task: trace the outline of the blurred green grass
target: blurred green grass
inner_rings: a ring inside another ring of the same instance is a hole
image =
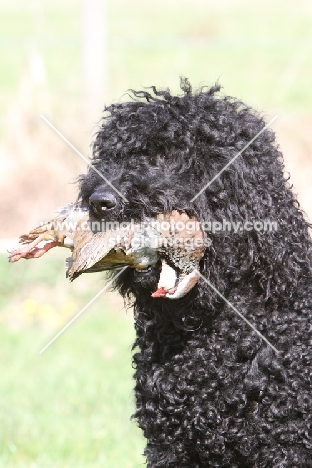
[[[133,321],[125,311],[112,312],[105,293],[40,356],[39,352],[61,327],[59,323],[57,328],[35,316],[30,320],[17,310],[22,307],[23,301],[33,297],[35,290],[42,289],[40,299],[53,303],[61,297],[64,301],[73,300],[80,308],[105,284],[101,281],[79,278],[73,294],[73,286],[66,282],[62,265],[64,253],[56,252],[40,261],[22,262],[13,265],[6,262],[4,255],[0,256],[1,297],[0,332],[1,351],[0,370],[1,377],[0,386],[0,466],[11,468],[45,467],[97,467],[102,466],[113,468],[142,466],[143,460],[142,454],[144,444],[140,431],[130,419],[134,409],[131,357],[131,345],[134,339]],[[54,307],[51,313],[59,314]],[[70,317],[63,317],[66,324]]]
[[[107,75],[108,79],[107,102],[119,98],[130,87],[136,89],[153,84],[178,90],[178,78],[181,74],[189,77],[194,85],[213,84],[217,79],[224,86],[226,94],[238,96],[254,106],[266,109],[280,107],[287,111],[299,111],[311,109],[312,95],[310,91],[310,72],[312,64],[311,18],[312,6],[308,0],[249,1],[245,0],[217,2],[196,0],[146,2],[142,1],[111,0],[106,2],[107,40]],[[57,108],[66,98],[66,104],[83,96],[82,68],[81,3],[75,0],[49,2],[45,0],[30,5],[20,0],[3,0],[0,9],[0,48],[1,52],[0,95],[0,112],[14,95],[27,64],[29,50],[36,46],[42,54],[46,69],[48,90],[53,95],[52,103]]]

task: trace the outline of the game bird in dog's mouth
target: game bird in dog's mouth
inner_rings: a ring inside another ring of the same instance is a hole
[[[157,267],[160,271],[157,290],[152,293],[152,297],[176,299],[184,296],[190,291],[200,278],[199,269],[199,262],[203,256],[209,241],[196,219],[188,216],[185,212],[174,210],[168,213],[161,213],[154,219],[150,219],[142,223],[112,223],[110,229],[98,230],[93,227],[88,210],[83,208],[79,204],[71,203],[58,210],[56,216],[51,220],[32,230],[27,234],[21,235],[19,241],[23,245],[10,253],[9,261],[13,263],[22,258],[26,259],[39,258],[52,248],[59,246],[69,248],[72,252],[72,256],[66,259],[67,275],[71,281],[83,273],[117,269],[124,267],[134,268],[139,274],[146,275],[152,267]]]

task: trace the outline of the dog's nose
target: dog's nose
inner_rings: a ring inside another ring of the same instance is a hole
[[[95,191],[89,198],[89,204],[95,215],[101,217],[107,213],[113,210],[117,204],[116,197],[114,193],[108,190],[103,190],[99,191]]]

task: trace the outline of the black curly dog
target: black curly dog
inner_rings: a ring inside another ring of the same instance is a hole
[[[128,267],[116,281],[116,286],[123,296],[132,300],[134,305],[136,337],[134,353],[136,410],[134,415],[147,440],[145,454],[149,468],[171,467],[278,468],[312,466],[309,436],[311,397],[309,382],[309,317],[312,305],[311,242],[306,221],[283,173],[283,158],[275,144],[273,132],[266,129],[192,202],[195,195],[225,167],[265,126],[264,119],[238,100],[218,96],[219,85],[193,93],[188,80],[182,80],[182,96],[174,96],[168,91],[132,91],[133,101],[109,106],[93,146],[93,164],[118,190],[128,201],[123,200],[92,168],[80,180],[80,200],[88,207],[91,194],[98,202],[97,217],[112,220],[141,220],[159,213],[181,210],[203,222],[207,220],[237,222],[276,221],[277,230],[239,229],[236,233],[227,229],[209,233],[212,243],[201,261],[201,273],[230,303],[225,302],[202,278],[185,297],[178,299],[152,298],[160,275],[158,265],[142,273]],[[277,352],[253,330],[252,325],[275,347]],[[232,308],[230,302],[251,324],[247,323]]]

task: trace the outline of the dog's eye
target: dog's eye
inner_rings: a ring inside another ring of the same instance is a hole
[[[115,196],[112,192],[108,191],[102,191],[98,192],[94,192],[89,198],[89,204],[90,208],[96,216],[102,218],[107,213],[111,211],[116,207],[117,201]]]

